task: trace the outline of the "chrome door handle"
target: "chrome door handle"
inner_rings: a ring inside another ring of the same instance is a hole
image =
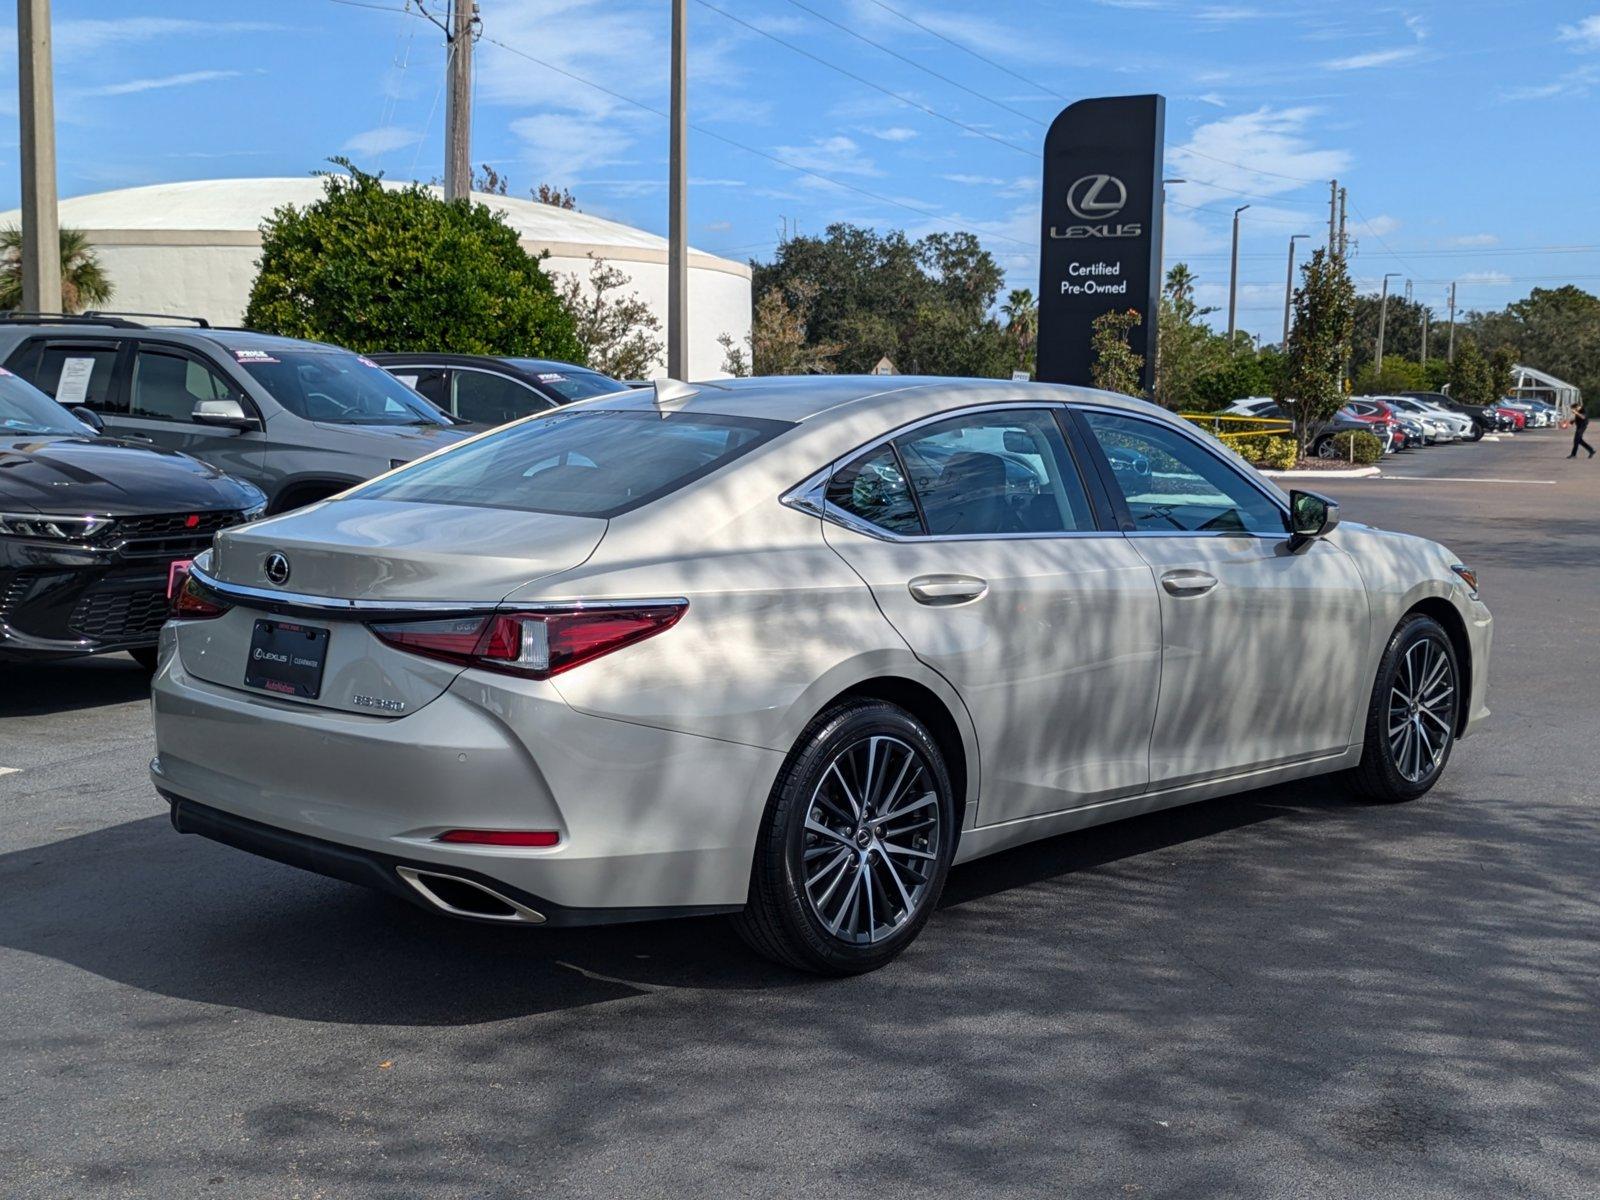
[[[1184,569],[1166,572],[1161,578],[1162,585],[1169,594],[1180,597],[1187,597],[1203,595],[1213,589],[1219,582],[1216,577],[1200,570]]]
[[[908,584],[908,589],[915,600],[926,605],[954,605],[978,600],[986,594],[989,585],[986,580],[972,576],[948,574],[934,574],[915,577]]]

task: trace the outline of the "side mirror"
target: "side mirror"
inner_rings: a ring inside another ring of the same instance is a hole
[[[260,428],[258,420],[247,413],[239,400],[231,399],[200,400],[192,408],[191,419],[199,424],[243,430],[251,430]]]
[[[1339,524],[1339,507],[1336,501],[1317,493],[1297,490],[1290,493],[1290,508],[1289,523],[1290,529],[1289,550],[1294,551],[1314,540],[1324,536]]]
[[[69,411],[73,416],[93,429],[97,435],[105,431],[104,421],[98,413],[82,405],[72,407]]]

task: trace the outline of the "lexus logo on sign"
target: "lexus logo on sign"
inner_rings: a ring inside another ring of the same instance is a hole
[[[281,586],[287,582],[290,577],[290,564],[285,555],[280,552],[274,552],[265,559],[263,570],[268,581],[275,585]]]
[[[1109,218],[1120,212],[1127,202],[1127,190],[1122,181],[1113,176],[1104,174],[1082,176],[1069,188],[1066,202],[1068,208],[1073,215],[1084,221],[1095,221]]]

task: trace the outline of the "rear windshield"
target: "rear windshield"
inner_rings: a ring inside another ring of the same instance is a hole
[[[560,396],[563,402],[570,402],[629,390],[626,385],[595,371],[567,368],[559,369],[533,361],[512,359],[512,363],[527,371],[537,379],[542,387]]]
[[[266,349],[233,349],[234,359],[288,411],[313,422],[360,425],[446,425],[451,423],[439,410],[372,361],[344,350],[295,350],[273,347]]]
[[[547,416],[517,424],[410,467],[352,493],[359,498],[508,509],[605,518],[618,515],[670,493],[723,466],[790,427],[782,421],[680,413],[558,410]]]

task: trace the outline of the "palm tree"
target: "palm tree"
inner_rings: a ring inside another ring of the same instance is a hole
[[[1018,364],[1023,367],[1031,369],[1038,330],[1038,305],[1030,289],[1012,289],[1001,311],[1007,320],[1006,332],[1016,345]]]
[[[74,313],[102,305],[110,299],[113,288],[83,231],[62,227],[60,231],[60,250],[63,312]],[[0,228],[0,310],[14,310],[22,304],[21,267],[22,234],[18,227]]]

